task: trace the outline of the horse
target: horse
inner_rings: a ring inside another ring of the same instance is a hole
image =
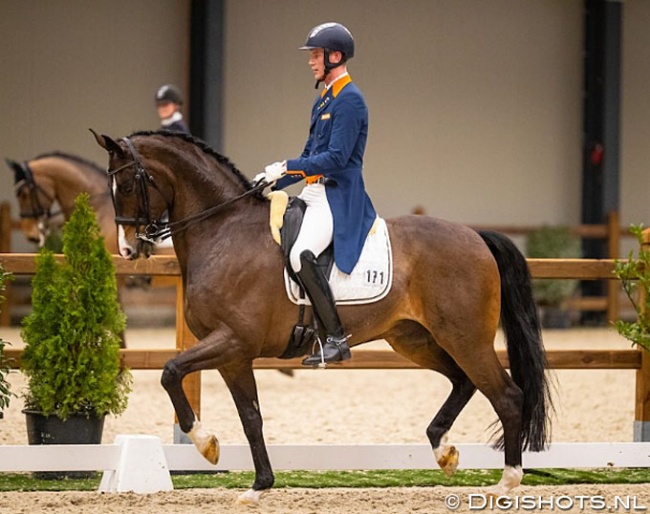
[[[28,240],[42,246],[52,230],[61,224],[60,218],[68,220],[73,210],[75,197],[82,192],[89,193],[90,204],[97,216],[97,220],[108,251],[113,254],[118,253],[117,230],[114,219],[115,213],[104,169],[92,162],[76,155],[60,152],[50,152],[21,163],[6,158],[7,165],[14,171],[14,186],[19,207],[20,223],[21,229]],[[60,210],[54,210],[57,203]]]
[[[200,341],[165,364],[160,380],[174,407],[181,428],[205,458],[216,464],[220,449],[216,435],[200,424],[183,390],[182,381],[187,374],[204,369],[217,369],[230,391],[251,450],[255,474],[253,486],[237,498],[241,504],[258,504],[263,493],[273,487],[274,477],[264,440],[263,423],[252,362],[259,357],[282,357],[300,308],[288,300],[283,283],[284,259],[268,228],[269,202],[234,164],[196,137],[160,132],[137,132],[117,140],[93,132],[97,143],[108,152],[108,169],[120,232],[119,251],[127,259],[148,258],[154,237],[164,233],[173,238],[185,292],[184,307],[188,326]],[[340,316],[349,334],[351,347],[382,338],[398,353],[424,368],[442,373],[453,384],[450,394],[425,430],[437,462],[448,475],[458,467],[458,451],[446,439],[453,422],[477,389],[488,398],[502,425],[494,445],[505,452],[501,481],[489,488],[489,494],[502,495],[519,485],[522,478],[522,450],[544,451],[550,439],[550,416],[553,408],[548,379],[545,374],[546,356],[531,288],[531,278],[525,258],[508,237],[495,232],[478,232],[460,224],[427,216],[407,215],[386,220],[392,244],[394,275],[391,291],[382,299],[372,304],[339,307]],[[500,320],[507,342],[510,375],[501,364],[493,346]],[[170,219],[161,218],[167,210]]]

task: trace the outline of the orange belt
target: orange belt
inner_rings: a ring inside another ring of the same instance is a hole
[[[306,184],[311,185],[317,183],[324,183],[325,179],[324,175],[313,175],[315,176],[310,176],[306,177]]]

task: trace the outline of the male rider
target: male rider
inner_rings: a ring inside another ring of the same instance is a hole
[[[265,167],[263,177],[268,183],[276,181],[274,189],[281,189],[305,178],[306,185],[299,196],[307,206],[300,232],[290,254],[290,263],[313,306],[316,318],[327,335],[321,350],[302,361],[307,366],[346,360],[351,357],[346,335],[335,306],[335,301],[327,279],[315,260],[333,241],[335,263],[340,271],[350,274],[358,261],[364,243],[377,215],[370,199],[366,192],[362,175],[363,159],[368,131],[368,112],[363,95],[348,74],[347,63],[354,55],[354,40],[348,29],[339,23],[325,23],[312,28],[302,49],[309,52],[309,65],[317,82],[316,87],[322,82],[325,87],[315,100],[312,110],[309,134],[302,154],[297,158],[271,164]]]

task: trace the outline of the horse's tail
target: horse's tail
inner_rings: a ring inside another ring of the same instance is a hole
[[[510,239],[500,233],[489,231],[480,231],[479,233],[496,259],[501,278],[501,324],[505,335],[511,376],[523,393],[521,444],[523,450],[542,451],[550,440],[550,426],[549,411],[553,408],[548,381],[545,372],[547,362],[541,335],[540,323],[532,292],[531,278],[526,259]],[[502,437],[494,446],[503,447]]]

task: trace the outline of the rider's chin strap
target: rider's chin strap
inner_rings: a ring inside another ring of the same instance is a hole
[[[341,59],[337,64],[332,64],[329,59],[329,50],[323,48],[324,52],[323,58],[324,62],[324,72],[322,78],[318,79],[317,80],[314,87],[316,89],[318,89],[320,83],[325,81],[325,80],[329,74],[333,69],[342,65],[347,61],[346,57],[342,55]]]

